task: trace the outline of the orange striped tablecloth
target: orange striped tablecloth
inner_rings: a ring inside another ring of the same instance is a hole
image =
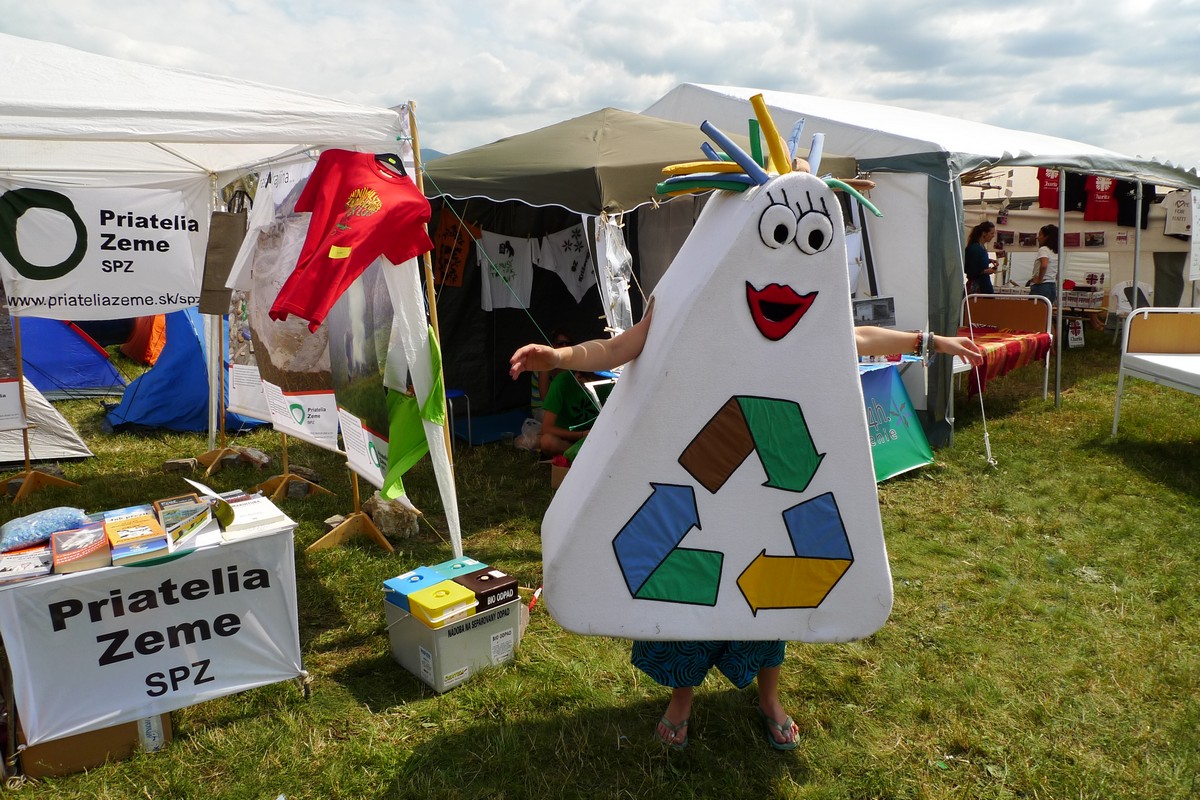
[[[968,395],[972,396],[986,389],[987,381],[1004,375],[1013,370],[1044,359],[1048,353],[1052,342],[1051,334],[1044,332],[1031,332],[976,325],[971,328],[961,327],[958,335],[972,338],[984,353],[984,364],[970,371]]]

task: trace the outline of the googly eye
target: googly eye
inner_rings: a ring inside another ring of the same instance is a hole
[[[802,252],[812,255],[822,251],[828,247],[833,238],[833,225],[829,215],[819,211],[810,211],[802,214],[796,222],[795,243]]]
[[[765,209],[760,217],[759,226],[760,237],[767,246],[776,249],[785,246],[794,240],[797,228],[797,220],[795,214],[788,206],[781,204],[772,204]]]

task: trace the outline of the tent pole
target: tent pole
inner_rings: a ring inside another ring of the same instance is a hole
[[[431,328],[440,348],[440,332],[438,320],[434,279],[430,254],[427,250],[422,259],[426,297]],[[418,131],[415,113],[415,101],[409,100],[408,105],[409,120],[413,146],[415,173],[414,179],[419,192],[424,196],[423,177],[421,166]],[[454,458],[449,425],[443,425],[443,435],[452,473],[454,468]],[[444,396],[445,388],[444,371],[438,377]],[[443,395],[443,406],[447,405]]]
[[[220,446],[213,449],[197,457],[198,461],[206,467],[205,475],[210,476],[220,470],[224,458],[229,455],[240,455],[239,450],[227,446],[225,426],[225,366],[224,343],[224,318],[220,316],[209,316],[205,317],[213,320],[217,343],[215,349],[210,341],[210,349],[209,366],[216,362],[218,375],[218,390],[216,407],[218,422],[214,424],[213,399],[210,392],[210,431],[209,435],[210,447],[214,445],[216,430],[220,431]],[[211,357],[214,351],[217,358]],[[212,385],[210,372],[210,386]]]
[[[1056,271],[1055,330],[1055,409],[1061,408],[1062,340],[1062,285],[1064,268],[1065,214],[1065,194],[1067,173],[1065,169],[1060,169],[1059,174],[1058,243],[1058,266]]]
[[[1136,193],[1135,242],[1133,276],[1133,289],[1131,293],[1131,307],[1135,312],[1138,308],[1139,292],[1139,279],[1141,255],[1141,231],[1143,192],[1143,182],[1139,179],[1136,183]]]
[[[12,320],[14,337],[19,400],[23,422],[22,433],[24,457],[24,471],[10,479],[6,483],[16,480],[21,480],[20,486],[14,497],[12,502],[20,502],[35,491],[46,486],[78,487],[79,484],[43,472],[32,470],[28,430],[29,426],[24,385],[22,348],[20,326],[20,317],[13,315]]]

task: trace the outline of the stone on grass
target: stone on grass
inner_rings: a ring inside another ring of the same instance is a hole
[[[415,536],[418,531],[418,520],[421,515],[420,511],[410,504],[400,500],[384,500],[378,491],[363,504],[363,508],[384,536],[390,539],[407,539]]]

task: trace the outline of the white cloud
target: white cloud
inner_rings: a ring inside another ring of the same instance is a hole
[[[497,0],[487,3],[357,0],[338,4],[308,0],[212,0],[198,3],[163,3],[156,0],[0,0],[0,31],[123,58],[238,77],[362,103],[388,106],[416,99],[423,145],[450,152],[610,106],[639,111],[681,81],[731,84],[880,102],[1075,139],[1127,153],[1200,166],[1200,47],[1200,0],[1126,0],[1122,3],[1046,0],[948,6],[940,0],[899,0],[889,3],[740,0],[612,0],[606,3]]]

